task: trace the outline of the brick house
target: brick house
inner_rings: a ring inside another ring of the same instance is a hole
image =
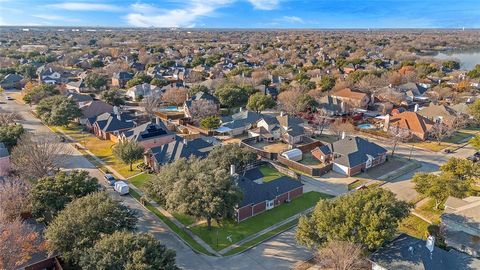
[[[117,112],[117,114],[111,113],[105,113],[98,116],[93,124],[93,133],[99,138],[106,140],[110,140],[117,143],[119,134],[132,128],[136,126],[136,124],[133,119],[130,115]]]
[[[163,122],[158,119],[155,123],[149,122],[138,126],[126,131],[122,132],[119,136],[119,141],[136,141],[145,148],[143,149],[148,149],[170,143],[175,140],[175,135],[167,129]]]
[[[428,134],[432,128],[434,124],[434,122],[427,118],[415,112],[406,111],[401,113],[395,114],[391,117],[388,113],[385,118],[384,131],[388,131],[391,126],[397,126],[402,129],[408,130],[412,136],[416,139],[424,141],[428,138]]]
[[[365,139],[355,136],[357,137],[345,137],[345,138],[332,143],[331,148],[334,158],[332,162],[333,164],[333,171],[346,175],[351,176],[367,170],[368,169],[382,164],[386,161],[387,151],[386,149]]]
[[[283,176],[268,182],[262,182],[263,175],[258,168],[255,168],[245,172],[243,176],[238,176],[237,183],[243,193],[243,198],[237,207],[236,214],[236,219],[238,223],[248,218],[266,211],[284,203],[287,203],[303,194],[303,184],[299,181],[287,176]]]
[[[340,100],[350,105],[354,108],[359,108],[366,109],[370,101],[370,98],[368,94],[361,92],[354,91],[349,88],[345,88],[331,93],[330,95],[332,98]]]

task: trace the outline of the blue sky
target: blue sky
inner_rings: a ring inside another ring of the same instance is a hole
[[[0,0],[0,25],[84,26],[147,27],[171,27],[246,28],[462,28],[480,28],[480,0],[312,0],[146,0],[141,1],[131,0],[80,0],[76,1],[54,0]]]

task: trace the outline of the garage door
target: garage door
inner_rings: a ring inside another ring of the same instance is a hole
[[[348,175],[348,168],[345,166],[338,164],[334,163],[333,166],[333,171],[335,171],[335,172],[343,174]]]

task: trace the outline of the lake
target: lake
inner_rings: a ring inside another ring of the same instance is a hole
[[[456,60],[460,62],[461,68],[462,69],[467,70],[471,70],[476,66],[474,65],[480,64],[480,51],[478,52],[469,52],[447,53],[438,53],[438,54],[434,56],[434,58],[442,60]]]

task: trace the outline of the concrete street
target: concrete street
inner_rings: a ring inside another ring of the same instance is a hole
[[[219,269],[247,270],[260,269],[289,269],[293,264],[310,258],[311,254],[308,250],[297,245],[294,238],[294,229],[285,232],[255,247],[240,254],[228,257],[213,257],[195,253],[180,239],[165,224],[149,211],[144,208],[135,200],[129,196],[120,196],[109,187],[108,192],[125,205],[137,211],[138,215],[138,231],[143,232],[150,232],[158,239],[169,248],[174,249],[177,254],[177,264],[184,269],[206,270]],[[0,111],[19,113],[24,118],[20,123],[30,132],[52,132],[47,128],[41,122],[30,113],[28,105],[20,104],[14,101],[7,101],[7,104],[0,104]],[[87,170],[92,176],[97,177],[103,185],[103,174],[80,153],[74,147],[70,145],[69,154],[65,161],[64,169],[78,169]],[[0,100],[5,101],[4,97],[0,97]],[[12,92],[6,92],[4,96],[8,94]]]

